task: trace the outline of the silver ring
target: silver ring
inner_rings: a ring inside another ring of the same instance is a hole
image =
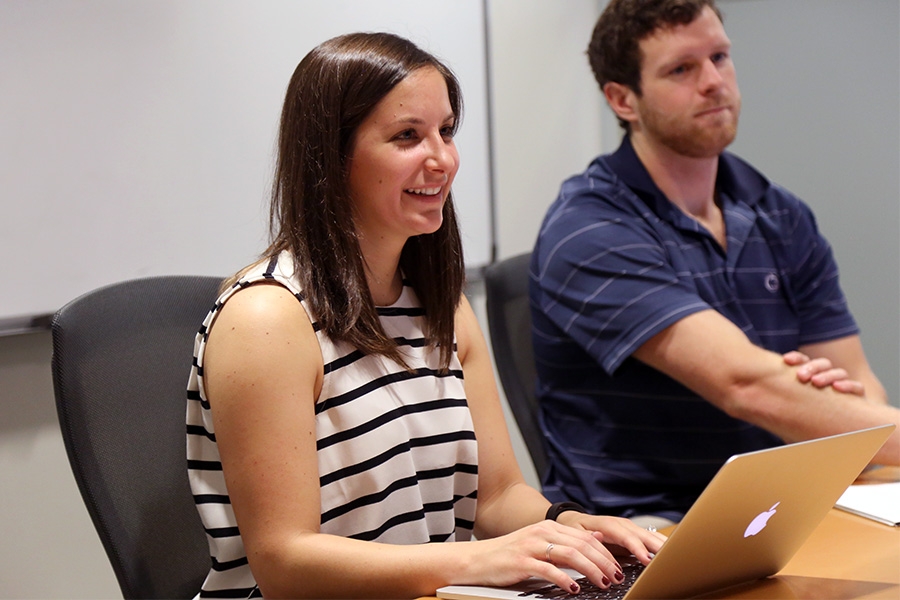
[[[651,525],[647,527],[647,531],[653,533],[657,532],[657,530],[656,526],[652,525]]]
[[[545,552],[546,554],[546,558],[547,562],[552,562],[551,556],[551,552],[554,547],[554,543],[549,543],[547,547]]]

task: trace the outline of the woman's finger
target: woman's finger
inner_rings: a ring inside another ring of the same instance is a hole
[[[609,587],[613,583],[622,581],[623,577],[621,567],[608,551],[599,554],[596,548],[582,540],[570,539],[563,543],[557,543],[548,545],[549,562],[555,567],[572,569],[586,577],[594,584],[604,589]]]
[[[623,549],[624,553],[634,555],[638,560],[644,564],[649,563],[652,558],[659,550],[668,537],[654,530],[650,530],[639,527],[626,520],[627,525],[623,526],[622,534],[615,539],[615,544]],[[611,543],[610,539],[607,543]]]
[[[533,576],[538,577],[552,583],[562,589],[574,594],[580,592],[580,585],[567,573],[550,561],[537,559],[533,568]],[[554,546],[553,550],[557,549]]]

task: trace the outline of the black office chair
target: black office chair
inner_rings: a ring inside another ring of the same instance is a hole
[[[65,447],[78,486],[125,598],[191,598],[198,593],[211,564],[206,537],[190,492],[186,469],[185,442],[186,386],[191,363],[194,337],[208,311],[213,307],[221,279],[216,277],[166,276],[131,280],[103,287],[73,300],[55,314],[52,324],[53,351],[52,370],[57,409]]]
[[[543,477],[548,464],[548,460],[538,419],[538,404],[535,392],[536,373],[531,335],[531,319],[528,292],[528,275],[531,253],[526,253],[505,259],[488,266],[485,271],[486,303],[489,331],[494,357],[502,387],[539,477]]]

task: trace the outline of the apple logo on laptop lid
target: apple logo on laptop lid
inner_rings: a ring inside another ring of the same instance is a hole
[[[772,507],[756,516],[749,524],[744,533],[745,538],[756,535],[766,527],[770,518],[777,512],[776,508],[781,502],[776,502]]]

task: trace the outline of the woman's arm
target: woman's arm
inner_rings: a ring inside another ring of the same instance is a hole
[[[320,510],[314,414],[314,402],[322,382],[322,359],[312,327],[300,303],[288,290],[277,284],[258,284],[236,293],[224,306],[209,332],[204,365],[204,380],[211,407],[224,476],[253,574],[265,595],[290,594],[290,578],[305,578],[305,563],[299,560],[305,539],[318,531]]]
[[[475,535],[482,539],[505,534],[543,519],[550,504],[539,492],[526,484],[513,451],[494,376],[488,348],[468,301],[464,297],[456,316],[456,329],[458,356],[463,368],[466,393],[475,428],[478,443],[479,475],[478,504]],[[516,502],[509,501],[512,496]]]

